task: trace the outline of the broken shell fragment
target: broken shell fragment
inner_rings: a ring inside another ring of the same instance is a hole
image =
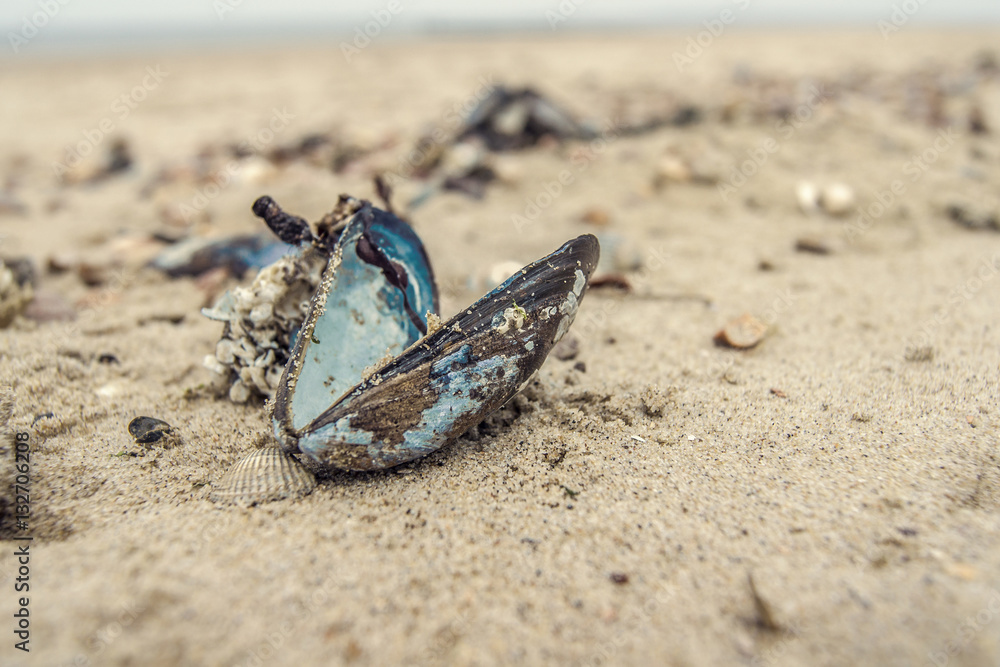
[[[592,207],[584,211],[580,218],[582,222],[600,227],[606,227],[611,221],[611,215],[607,209],[600,207]]]
[[[276,447],[266,447],[252,452],[231,467],[210,495],[210,499],[215,502],[228,502],[249,505],[287,498],[296,498],[309,494],[317,484],[315,476],[295,458]]]
[[[728,322],[715,336],[714,340],[717,345],[726,346],[738,349],[748,349],[757,345],[763,338],[767,330],[767,325],[748,313],[746,313]]]

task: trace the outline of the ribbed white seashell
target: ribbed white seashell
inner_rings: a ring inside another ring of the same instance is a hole
[[[306,495],[314,489],[317,484],[314,474],[292,456],[277,447],[266,447],[252,452],[230,468],[210,495],[211,500],[218,502],[228,502],[249,505],[286,498],[293,498]]]

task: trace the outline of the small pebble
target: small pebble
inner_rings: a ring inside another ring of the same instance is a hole
[[[829,245],[819,239],[804,237],[796,240],[795,247],[795,251],[804,252],[821,255],[830,255],[832,251]]]
[[[662,158],[657,166],[656,172],[654,178],[654,187],[661,188],[669,183],[686,183],[692,180],[692,172],[690,166],[682,159],[675,155],[667,155]]]
[[[804,213],[809,214],[816,212],[819,207],[819,197],[820,193],[819,189],[814,183],[807,181],[800,181],[796,186],[795,192],[797,202],[799,207]]]
[[[607,226],[611,221],[611,215],[606,209],[598,207],[593,207],[586,210],[581,216],[580,220],[585,223],[602,227]]]
[[[828,214],[832,216],[843,216],[849,213],[855,208],[856,202],[856,198],[853,189],[848,185],[841,183],[833,183],[824,187],[820,193],[818,202],[821,208]]]
[[[964,227],[975,230],[981,230],[1000,231],[1000,211],[966,203],[953,203],[945,206],[945,213],[951,220]]]
[[[928,362],[933,360],[934,356],[934,351],[932,346],[921,346],[919,347],[911,348],[907,349],[904,355],[905,360],[911,362]]]
[[[610,288],[619,290],[623,292],[631,292],[633,288],[631,283],[625,274],[602,274],[590,280],[589,287],[593,289]]]
[[[748,349],[754,347],[763,339],[767,329],[767,325],[748,313],[746,313],[728,322],[713,338],[717,345],[730,347],[738,349]]]

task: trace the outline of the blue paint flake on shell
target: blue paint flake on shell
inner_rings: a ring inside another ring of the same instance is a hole
[[[421,421],[416,427],[403,433],[407,452],[417,453],[421,456],[439,448],[449,439],[452,425],[463,415],[479,415],[484,419],[483,408],[486,398],[484,389],[488,388],[498,369],[502,369],[511,374],[517,370],[511,358],[496,356],[474,364],[466,364],[433,378],[430,383],[430,389],[440,398],[421,413]],[[378,454],[369,448],[369,456],[376,461]],[[464,356],[468,356],[468,346],[463,346]]]

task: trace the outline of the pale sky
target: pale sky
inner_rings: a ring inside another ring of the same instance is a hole
[[[401,35],[433,31],[510,29],[549,32],[551,16],[562,8],[567,20],[558,24],[558,30],[592,30],[601,28],[694,26],[716,17],[727,7],[738,16],[739,25],[816,25],[833,24],[876,27],[879,20],[891,20],[894,11],[907,13],[906,22],[910,26],[969,25],[1000,27],[1000,0],[848,0],[813,3],[791,0],[680,0],[668,3],[645,0],[517,0],[478,2],[461,2],[457,0],[363,0],[349,4],[307,0],[292,4],[275,0],[174,0],[169,3],[142,3],[125,0],[4,0],[0,5],[0,32],[8,42],[11,36],[39,27],[30,44],[37,51],[83,45],[130,48],[146,44],[169,43],[186,38],[196,41],[268,35],[278,38],[299,35],[346,34],[372,20],[372,12],[385,14],[391,8],[398,9],[384,29],[385,35]]]

